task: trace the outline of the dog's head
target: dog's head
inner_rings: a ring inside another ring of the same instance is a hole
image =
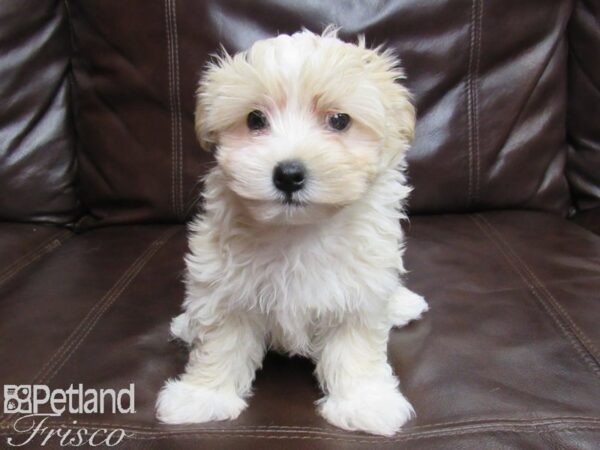
[[[225,53],[209,65],[199,84],[196,112],[196,130],[203,148],[215,149],[217,162],[225,176],[227,186],[239,199],[253,219],[265,223],[296,224],[316,222],[361,199],[381,172],[401,163],[414,134],[415,114],[407,89],[398,82],[403,75],[396,59],[390,51],[366,48],[363,38],[356,44],[345,43],[337,38],[335,30],[329,28],[321,36],[305,31],[256,42],[248,51],[231,56]]]

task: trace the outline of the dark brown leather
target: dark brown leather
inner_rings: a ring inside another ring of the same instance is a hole
[[[579,225],[599,235],[600,235],[600,207],[597,208],[586,210],[579,213],[574,216],[572,220]]]
[[[0,110],[0,220],[35,221],[66,223],[73,222],[77,218],[78,202],[74,191],[75,163],[72,131],[68,115],[68,84],[69,56],[68,27],[63,1],[57,0],[3,0],[0,6],[0,96],[2,103]]]
[[[569,28],[569,99],[567,111],[569,139],[569,161],[567,173],[577,208],[583,211],[600,207],[600,61],[598,57],[600,45],[600,0],[578,0],[575,4]]]
[[[168,321],[178,310],[183,293],[180,279],[186,243],[183,226],[131,226],[96,229],[71,239],[36,263],[36,272],[20,275],[0,287],[0,317],[11,317],[0,329],[0,383],[45,382],[57,388],[79,383],[89,386],[119,388],[135,382],[137,414],[115,415],[63,416],[53,421],[71,426],[73,418],[90,429],[121,427],[135,435],[116,448],[297,448],[301,449],[368,448],[436,449],[561,448],[596,449],[600,438],[600,345],[598,295],[600,288],[600,237],[549,214],[526,212],[494,213],[413,217],[408,227],[408,285],[428,298],[432,309],[423,320],[392,332],[389,355],[407,396],[419,414],[393,439],[346,432],[332,427],[317,415],[313,403],[320,395],[312,374],[313,367],[306,360],[270,354],[258,376],[249,408],[236,421],[184,426],[158,425],[152,412],[157,393],[164,380],[180,372],[187,356],[184,348],[168,339]],[[35,323],[35,332],[23,333]]]
[[[567,42],[565,32],[572,4],[564,0],[443,2],[402,1],[354,3],[352,7],[343,2],[254,1],[251,5],[244,1],[168,1],[162,2],[101,0],[70,3],[75,45],[74,75],[78,104],[76,117],[81,140],[79,156],[82,175],[82,197],[96,219],[108,223],[149,220],[182,220],[197,197],[197,179],[208,167],[209,155],[199,149],[193,130],[194,94],[198,75],[210,53],[217,51],[220,42],[232,53],[249,47],[254,40],[306,27],[320,31],[327,22],[343,26],[343,37],[353,39],[359,33],[366,33],[369,43],[389,43],[402,58],[419,113],[416,142],[409,155],[411,179],[416,188],[410,203],[414,213],[518,207],[549,210],[565,215],[570,204],[564,169],[566,155],[565,126]]]
[[[136,414],[63,415],[47,423],[67,429],[124,429],[132,435],[116,449],[427,449],[597,449],[600,438],[600,138],[597,120],[599,104],[599,0],[520,0],[329,2],[214,0],[119,1],[115,0],[57,1],[5,0],[0,5],[0,275],[0,384],[44,383],[65,389],[70,383],[100,388],[136,387]],[[187,234],[182,223],[196,209],[201,176],[212,162],[210,155],[197,146],[192,125],[195,83],[206,57],[222,43],[232,52],[248,47],[254,40],[306,26],[317,31],[330,21],[342,25],[344,39],[365,31],[369,43],[390,43],[402,57],[419,112],[417,139],[409,156],[413,213],[480,212],[413,216],[407,225],[408,287],[426,296],[432,308],[423,320],[391,333],[389,354],[404,391],[419,415],[392,439],[338,430],[316,415],[314,403],[320,395],[308,361],[269,354],[257,378],[249,408],[236,421],[184,426],[158,425],[152,409],[163,381],[182,372],[187,350],[168,338],[169,321],[179,310],[183,297],[183,260]],[[62,227],[14,222],[25,221],[76,222],[79,198],[90,211],[75,230],[104,226],[76,234]],[[0,447],[4,446],[15,416],[0,413]],[[69,113],[76,118],[78,155],[75,164]],[[69,51],[73,51],[73,96],[68,102]],[[61,448],[53,438],[43,448]],[[39,440],[23,448],[39,448]],[[560,218],[569,212],[573,222]]]
[[[28,270],[30,266],[34,267],[37,261],[60,246],[65,241],[72,236],[71,232],[63,228],[30,224],[19,224],[0,222],[0,285]]]

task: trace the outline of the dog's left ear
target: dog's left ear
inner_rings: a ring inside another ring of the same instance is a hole
[[[392,133],[397,133],[397,137],[401,140],[408,146],[413,142],[415,136],[416,112],[412,102],[412,96],[408,90],[401,82],[402,78],[396,78],[390,88],[386,93],[389,100],[388,111],[388,116],[391,120]]]
[[[383,100],[385,107],[387,123],[387,135],[399,140],[402,142],[403,146],[407,147],[414,141],[416,117],[416,112],[412,102],[412,97],[408,89],[404,86],[403,82],[405,78],[404,72],[401,67],[400,61],[393,50],[384,48],[381,46],[372,50],[369,61],[376,69],[378,79],[383,80],[380,85]],[[364,46],[364,39],[359,40],[359,46]]]

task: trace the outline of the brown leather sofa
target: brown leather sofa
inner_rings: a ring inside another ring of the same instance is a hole
[[[600,35],[599,0],[391,0],[387,1],[203,0],[2,0],[0,7],[0,378],[1,384],[121,388],[135,383],[135,414],[63,414],[44,422],[48,430],[124,431],[129,435],[115,448],[156,449],[202,448],[587,449],[600,449]],[[345,39],[365,32],[369,43],[393,45],[401,56],[419,113],[416,142],[410,153],[410,178],[415,188],[411,199],[407,257],[409,288],[425,295],[432,308],[423,320],[391,333],[389,356],[418,415],[395,438],[384,438],[334,429],[316,414],[313,403],[320,397],[309,361],[270,354],[258,375],[251,405],[236,421],[184,426],[163,426],[154,419],[154,401],[164,380],[180,373],[186,358],[185,349],[169,340],[168,323],[182,304],[182,258],[186,249],[185,222],[201,207],[199,178],[211,163],[210,155],[199,148],[193,132],[193,96],[199,70],[221,43],[232,52],[246,47],[254,40],[305,26],[317,30],[329,22],[341,25]],[[0,411],[0,448],[23,441],[26,434],[13,428],[18,415]],[[39,448],[45,435],[41,434],[21,448]],[[49,437],[45,448],[61,448],[56,434]]]

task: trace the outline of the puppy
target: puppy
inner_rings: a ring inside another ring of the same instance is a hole
[[[398,82],[404,75],[391,51],[367,48],[362,37],[356,45],[340,41],[330,27],[321,36],[305,31],[256,42],[248,51],[231,56],[224,54],[210,65],[199,83],[195,129],[204,148],[215,149],[217,164],[205,178],[204,211],[190,226],[184,312],[172,321],[171,332],[192,346],[185,372],[179,379],[167,381],[157,400],[157,417],[165,423],[188,423],[235,419],[246,406],[255,374],[268,348],[312,358],[324,396],[318,403],[319,414],[337,427],[391,436],[413,415],[413,409],[399,390],[399,384],[387,359],[386,348],[390,329],[416,319],[429,308],[423,298],[402,286],[403,261],[402,206],[410,191],[404,176],[405,155],[414,133],[415,114],[407,89]]]

